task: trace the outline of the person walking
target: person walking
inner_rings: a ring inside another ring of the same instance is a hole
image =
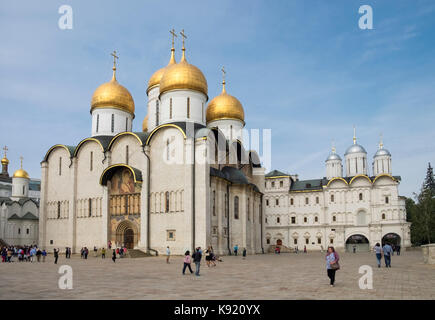
[[[195,276],[200,276],[200,266],[202,255],[200,248],[201,247],[198,247],[195,252],[193,257],[196,268]]]
[[[396,246],[397,257],[398,256],[400,256],[401,245],[400,244]]]
[[[205,252],[206,256],[205,257],[207,266],[210,267],[211,257],[211,249],[209,246]]]
[[[334,287],[335,281],[335,277],[336,271],[341,268],[340,267],[338,261],[339,261],[339,257],[337,253],[335,251],[334,247],[331,246],[327,248],[326,261],[327,274],[330,280],[330,287]]]
[[[54,263],[57,264],[58,259],[59,255],[59,249],[54,248],[54,259],[55,259]]]
[[[37,262],[40,262],[41,256],[42,253],[40,249],[38,247],[37,253],[36,251]]]
[[[102,259],[106,259],[105,258],[106,249],[104,248],[103,247],[101,251]]]
[[[356,253],[356,246],[354,244],[353,249],[353,253]]]
[[[380,243],[376,243],[376,244],[373,249],[375,253],[378,265],[378,268],[382,267],[381,266],[382,251],[382,247],[381,247]]]
[[[391,268],[391,257],[393,250],[391,246],[387,243],[385,243],[382,249],[383,251],[385,263],[386,267],[389,268],[387,267]]]
[[[246,259],[247,252],[246,248],[244,248],[242,253],[243,259]]]
[[[304,248],[304,253],[307,253],[307,249],[305,245]]]
[[[237,256],[238,250],[238,246],[237,243],[234,247],[234,251],[236,257]]]
[[[191,260],[190,251],[186,251],[183,263],[184,263],[182,272],[183,276],[187,267],[192,275],[193,272],[191,268]]]
[[[42,262],[45,262],[47,254],[46,250],[44,249],[42,252]]]
[[[113,249],[112,260],[115,264],[116,261],[116,253],[115,249]]]
[[[169,264],[170,253],[170,249],[169,246],[167,246],[166,251],[166,257],[167,255],[166,259],[166,263]]]
[[[97,257],[97,252],[98,250],[96,246],[95,245],[93,251],[94,249],[94,257]]]

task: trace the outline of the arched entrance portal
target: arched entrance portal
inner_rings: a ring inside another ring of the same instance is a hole
[[[382,239],[382,247],[385,243],[389,243],[391,245],[398,246],[396,245],[401,245],[401,238],[398,234],[394,233],[389,233],[385,235],[384,235]]]
[[[134,231],[130,228],[129,228],[124,231],[124,246],[128,249],[133,249],[134,247]]]
[[[120,222],[117,228],[116,229],[116,246],[124,246],[128,249],[133,249],[136,245],[137,247],[138,239],[138,235],[137,228],[133,222],[128,220],[123,220],[125,221]]]
[[[355,249],[355,252],[366,252],[370,251],[369,242],[367,238],[364,235],[358,234],[349,237],[346,241],[346,251],[349,252],[353,252]]]
[[[282,245],[282,241],[283,240],[279,239],[276,241],[276,245],[282,246],[280,245]]]

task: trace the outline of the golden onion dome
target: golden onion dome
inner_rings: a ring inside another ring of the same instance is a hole
[[[5,157],[4,156],[1,160],[1,164],[4,165],[9,164],[9,160]]]
[[[111,81],[105,83],[99,86],[95,91],[92,97],[91,104],[91,114],[94,109],[99,108],[114,108],[119,109],[134,115],[135,108],[134,101],[129,91],[123,86],[118,83],[116,79],[116,67],[113,67],[113,75]]]
[[[222,93],[216,97],[211,100],[207,107],[206,114],[206,119],[207,123],[217,120],[226,119],[235,119],[240,120],[244,123],[244,112],[243,107],[239,100],[233,96],[226,93],[225,85],[225,81],[223,81]]]
[[[142,128],[143,132],[147,132],[148,130],[148,113],[144,118],[142,125]]]
[[[149,80],[147,90],[147,95],[149,91],[159,85],[160,85],[160,82],[164,73],[169,66],[177,64],[176,63],[174,53],[174,48],[171,48],[171,57],[169,62],[168,65],[158,70],[153,74]]]
[[[166,67],[165,71],[160,81],[160,94],[171,90],[182,89],[188,89],[197,91],[202,93],[208,96],[208,87],[206,79],[200,69],[195,66],[188,63],[185,58],[185,50],[183,47],[183,53],[181,61],[179,63]]]
[[[13,175],[13,178],[24,178],[29,179],[29,175],[28,174],[24,169],[20,168],[21,169],[16,170]]]

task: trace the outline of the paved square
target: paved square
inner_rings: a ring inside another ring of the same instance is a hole
[[[242,257],[226,256],[215,268],[208,268],[203,260],[201,267],[201,277],[188,274],[181,275],[183,257],[177,256],[171,257],[171,264],[166,264],[165,257],[152,257],[132,259],[118,259],[114,264],[109,257],[104,260],[90,256],[86,261],[77,256],[67,260],[61,255],[58,265],[54,265],[52,256],[44,263],[0,263],[0,299],[233,299],[237,300],[242,299],[435,299],[435,265],[424,265],[421,251],[410,251],[393,257],[391,269],[377,268],[374,253],[340,253],[342,269],[337,272],[336,286],[331,288],[326,274],[324,254],[319,252],[275,255],[273,254],[249,256],[244,261]],[[64,264],[70,265],[73,270],[73,290],[62,290],[58,288],[59,267]],[[373,267],[373,290],[360,290],[357,282],[361,276],[358,272],[360,265],[369,265]]]

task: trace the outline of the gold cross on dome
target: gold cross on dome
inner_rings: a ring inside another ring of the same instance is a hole
[[[221,70],[222,72],[223,81],[225,82],[225,78],[226,72],[224,66],[223,66]]]
[[[23,166],[23,158],[24,160],[23,156],[20,156],[21,168],[22,170]]]
[[[184,28],[180,33],[181,37],[182,35],[182,41],[183,47],[184,49],[185,41],[185,40],[187,37],[184,32]]]
[[[119,59],[119,56],[117,56],[117,53],[115,49],[112,54],[111,52],[112,57],[113,55],[114,61],[114,68],[116,68],[116,59]]]
[[[7,146],[4,146],[3,151],[4,149],[4,156],[6,159],[6,155],[8,150]]]
[[[169,31],[171,33],[172,37],[172,47],[174,47],[174,41],[176,36],[177,38],[177,34],[176,34],[174,29],[173,29]]]

